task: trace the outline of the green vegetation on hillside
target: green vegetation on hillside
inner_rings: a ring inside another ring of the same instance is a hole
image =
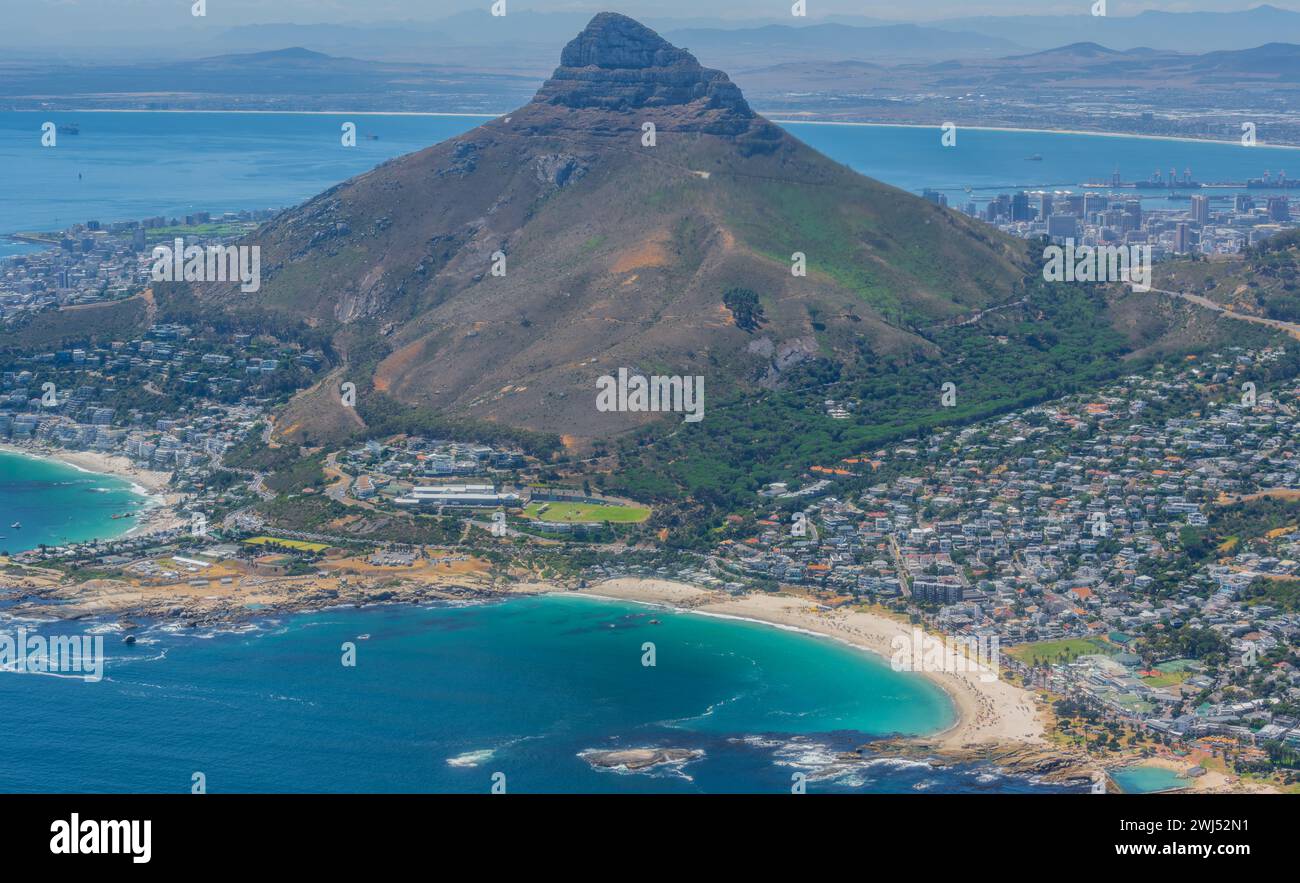
[[[266,486],[277,493],[284,494],[297,493],[308,487],[319,489],[325,478],[323,470],[324,454],[318,454],[310,457],[300,457],[287,466],[279,469],[265,480]]]
[[[473,441],[491,444],[500,443],[516,446],[534,456],[544,459],[562,448],[562,443],[558,435],[511,427],[497,423],[448,416],[423,407],[407,406],[381,393],[371,391],[357,400],[357,411],[367,425],[364,436],[370,438],[380,438],[400,434],[420,435],[462,441]]]
[[[24,313],[4,328],[0,341],[0,355],[39,352],[45,350],[55,350],[78,345],[95,345],[134,337],[146,330],[147,309],[142,297],[67,309],[49,309],[34,313]]]
[[[1157,266],[1156,288],[1170,288],[1200,294],[1240,311],[1288,322],[1300,322],[1300,230],[1280,233],[1243,250],[1239,257],[1226,260],[1192,260]]]
[[[1270,579],[1261,577],[1252,582],[1242,594],[1242,599],[1248,606],[1269,605],[1289,613],[1300,612],[1300,580],[1288,579]]]
[[[765,320],[764,311],[758,295],[753,290],[746,288],[731,288],[723,294],[723,303],[732,314],[737,327],[746,331],[753,331],[758,329]]]
[[[733,511],[755,504],[754,494],[768,482],[794,479],[811,465],[836,466],[840,461],[910,437],[921,437],[938,427],[963,424],[1088,388],[1136,367],[1123,361],[1125,341],[1107,326],[1103,293],[1078,286],[1035,286],[1024,311],[987,317],[980,325],[940,330],[931,336],[941,355],[920,356],[910,364],[883,361],[864,351],[861,368],[853,373],[826,359],[811,359],[785,378],[786,389],[711,402],[702,424],[672,424],[625,441],[619,451],[621,463],[607,487],[638,499],[683,501],[696,509],[688,519],[667,511],[665,526],[682,531],[674,539],[694,546],[713,522],[700,516],[706,511]],[[821,402],[828,397],[860,401],[855,420],[834,420],[825,414]],[[940,397],[943,383],[956,385],[956,406],[943,408]]]
[[[1264,536],[1270,531],[1300,523],[1300,500],[1265,497],[1232,504],[1215,509],[1210,514],[1209,525],[1201,528],[1184,528],[1180,533],[1180,540],[1185,554],[1197,562],[1220,553],[1226,543],[1232,543],[1233,548]]]

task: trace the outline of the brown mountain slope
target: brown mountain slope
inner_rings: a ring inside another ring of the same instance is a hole
[[[599,413],[595,407],[596,377],[624,367],[643,374],[704,375],[707,398],[722,391],[779,385],[790,367],[819,356],[851,366],[868,351],[875,356],[905,356],[931,345],[908,330],[1009,298],[1023,272],[1020,243],[835,163],[753,113],[730,81],[627,17],[602,13],[563,52],[561,65],[529,105],[450,141],[389,162],[279,216],[252,240],[262,248],[263,286],[257,295],[235,295],[226,287],[208,286],[199,295],[221,305],[242,302],[299,315],[334,332],[363,396],[370,386],[406,404],[584,438],[603,437],[630,429],[655,415]],[[756,292],[764,312],[759,327],[739,328],[723,294],[737,288]],[[280,422],[308,428],[328,403],[316,395]],[[807,255],[807,277],[790,273],[795,251]],[[505,254],[505,275],[493,275],[493,254]],[[647,122],[656,127],[653,147],[643,141]]]

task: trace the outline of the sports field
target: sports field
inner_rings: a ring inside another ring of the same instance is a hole
[[[1049,664],[1072,661],[1083,655],[1102,654],[1108,655],[1116,652],[1116,647],[1098,639],[1074,638],[1071,639],[1043,641],[1020,645],[1007,650],[1007,654],[1025,664],[1032,664],[1035,659]]]
[[[244,540],[244,542],[251,545],[277,545],[298,551],[313,552],[321,552],[331,548],[326,544],[316,543],[272,537],[260,536]]]
[[[524,515],[531,519],[562,523],[638,523],[646,520],[651,514],[649,508],[615,505],[597,505],[582,503],[569,503],[557,502],[543,503],[533,502],[524,509]]]

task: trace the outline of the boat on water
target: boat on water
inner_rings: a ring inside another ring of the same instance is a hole
[[[57,127],[57,133],[71,135],[80,135],[79,125],[76,123],[70,123],[68,124],[62,124]]]
[[[1043,161],[1043,156],[1040,154],[1034,154],[1024,158],[1028,161]]]
[[[22,529],[22,524],[16,521],[10,525],[11,529]]]

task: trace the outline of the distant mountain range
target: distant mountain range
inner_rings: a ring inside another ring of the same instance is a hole
[[[990,57],[1023,48],[1020,44],[993,35],[908,24],[894,24],[865,27],[834,23],[799,26],[785,24],[741,29],[695,28],[671,31],[666,36],[709,62],[735,67],[763,60],[799,60],[832,56],[840,59],[872,62],[889,59],[950,57],[954,55]]]
[[[810,60],[832,54],[839,60],[872,61],[948,57],[986,57],[1058,46],[1065,42],[1091,42],[1121,50],[1142,47],[1188,53],[1244,49],[1272,42],[1300,42],[1300,13],[1265,5],[1238,12],[1142,12],[1136,15],[1091,16],[1084,4],[1081,14],[1052,16],[1032,15],[966,17],[920,22],[890,21],[865,17],[835,16],[803,20],[758,17],[753,23],[710,19],[651,18],[648,22],[675,43],[687,47],[708,62],[734,68],[751,62],[757,53],[769,52],[768,61]],[[476,47],[493,63],[504,46],[523,50],[515,60],[526,65],[544,64],[563,41],[582,26],[585,13],[519,11],[494,19],[485,9],[459,13],[431,24],[414,22],[371,25],[248,25],[225,30],[220,43],[259,50],[294,45],[358,57],[429,62],[430,47],[442,47],[461,63],[461,48]]]
[[[1114,15],[1119,4],[1111,3],[1111,15],[1094,17],[1087,12],[1088,4],[1080,3],[1081,14],[1065,16],[1010,16],[957,18],[928,23],[936,27],[988,35],[1033,48],[1044,48],[1060,44],[1065,36],[1079,42],[1093,42],[1117,48],[1148,47],[1173,51],[1201,53],[1218,50],[1243,49],[1275,41],[1300,42],[1300,13],[1265,5],[1238,12],[1177,12],[1145,11],[1133,16]]]
[[[497,54],[510,46],[515,64],[530,65],[549,61],[557,45],[576,30],[573,23],[587,16],[581,14],[521,12],[497,19],[482,11],[462,13],[432,25],[388,26],[326,26],[268,25],[234,27],[224,35],[226,44],[262,49],[294,43],[329,52],[342,52],[352,56],[429,61],[430,46],[439,47],[452,59],[462,61],[468,48],[485,55],[490,65],[506,61]],[[829,51],[842,58],[874,59],[929,58],[955,54],[985,55],[1027,48],[1022,44],[993,35],[941,27],[857,19],[851,24],[838,22],[791,24],[791,18],[744,28],[707,20],[666,19],[657,23],[667,37],[697,53],[734,65],[766,54],[767,59],[815,56]]]
[[[1029,51],[1075,42],[1093,42],[1119,49],[1142,47],[1196,53],[1247,48],[1271,42],[1300,42],[1300,13],[1265,5],[1239,12],[1145,12],[1124,16],[1114,3],[1109,16],[1088,15],[1088,4],[1081,2],[1079,14],[959,17],[932,21],[885,20],[863,16],[831,16],[798,20],[787,16],[758,14],[744,20],[652,16],[648,24],[717,64],[748,63],[756,38],[778,52],[812,53],[801,60],[815,60],[823,50],[851,54],[838,57],[870,61],[950,57],[977,57],[1020,50]],[[243,53],[298,45],[330,54],[398,62],[452,64],[530,73],[542,77],[557,47],[582,26],[587,13],[514,10],[504,17],[492,17],[484,6],[431,21],[392,21],[363,24],[257,23],[225,28],[179,29],[155,23],[153,27],[118,28],[60,27],[56,38],[22,34],[13,21],[0,42],[8,60],[119,61],[147,56],[160,60],[221,54],[236,46]],[[780,56],[768,61],[799,60]]]
[[[1247,49],[1197,54],[1172,52],[1144,47],[1121,51],[1091,42],[1081,42],[1044,51],[1011,55],[990,60],[968,59],[931,64],[880,66],[858,62],[825,60],[767,65],[737,72],[737,80],[764,106],[788,96],[851,94],[886,99],[920,93],[961,95],[975,89],[987,94],[1023,95],[1028,90],[1039,96],[1092,89],[1115,94],[1141,91],[1171,96],[1169,106],[1203,105],[1216,96],[1229,98],[1243,111],[1249,107],[1246,88],[1254,101],[1282,101],[1300,87],[1300,44],[1272,43]]]
[[[1034,81],[1037,87],[1065,86],[1076,87],[1083,82],[1104,80],[1146,85],[1181,83],[1188,87],[1211,83],[1290,84],[1300,83],[1300,44],[1271,43],[1243,50],[1218,51],[1204,54],[1179,53],[1142,47],[1125,51],[1115,50],[1089,41],[1035,53],[1002,58],[993,63],[967,62],[930,68],[954,83],[966,76],[969,81],[984,82],[1001,80],[1011,82],[1033,70],[1040,78]]]
[[[50,96],[59,96],[64,106],[80,108],[178,109],[409,110],[493,113],[529,97],[540,82],[536,76],[479,70],[470,71],[449,65],[373,61],[334,56],[297,46],[267,51],[217,56],[182,62],[172,61],[86,67],[11,64],[0,68],[0,108],[7,104],[15,109],[49,106]]]
[[[885,96],[938,89],[964,90],[1000,86],[1012,91],[1030,84],[1036,92],[1085,88],[1159,89],[1198,100],[1209,92],[1250,88],[1257,99],[1263,86],[1285,95],[1300,82],[1300,44],[1272,42],[1246,49],[1194,54],[1144,47],[1120,50],[1087,40],[1038,52],[1001,52],[993,57],[970,57],[888,64],[877,61],[876,43],[889,42],[902,52],[929,39],[931,33],[911,26],[856,28],[827,25],[804,28],[778,26],[732,31],[705,29],[678,32],[676,40],[705,55],[746,59],[736,67],[736,79],[761,103],[785,95],[852,93]],[[450,53],[433,53],[441,63],[383,62],[331,55],[300,47],[215,56],[184,62],[155,62],[87,67],[58,64],[10,64],[0,68],[0,104],[16,108],[62,103],[71,107],[146,107],[332,109],[455,111],[494,113],[527,100],[545,77],[525,72],[478,68],[449,62]],[[945,35],[953,47],[994,46],[983,37],[953,33]]]

